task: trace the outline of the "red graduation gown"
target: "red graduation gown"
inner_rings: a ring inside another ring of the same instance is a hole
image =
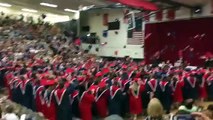
[[[171,84],[173,92],[173,98],[174,102],[182,103],[183,101],[183,96],[182,89],[184,85],[184,81],[178,81],[174,82],[171,82]]]
[[[129,89],[130,91],[129,95],[130,99],[129,98],[130,109],[130,113],[133,114],[138,114],[142,113],[142,105],[141,94],[144,90],[145,88],[146,87],[142,85],[140,86],[139,84],[137,91],[135,91],[131,88]]]
[[[93,94],[89,94],[86,90],[82,95],[79,103],[79,108],[80,112],[81,120],[92,120],[92,103],[94,102],[95,98]]]
[[[53,98],[54,97],[54,93],[55,91],[54,90],[52,91],[51,92],[48,96],[45,96],[48,98],[45,98],[45,104],[46,102],[45,107],[47,109],[44,109],[48,112],[46,112],[46,116],[45,117],[49,120],[56,120],[57,119],[56,114],[57,114],[56,111],[56,106],[55,102]]]
[[[11,82],[12,84],[13,78],[14,77],[12,72],[10,72],[5,75],[5,80],[6,86],[8,89],[9,94],[8,98],[11,99],[12,99],[12,91],[10,85]]]
[[[43,112],[44,100],[42,95],[42,91],[44,91],[44,87],[42,86],[40,86],[37,88],[34,87],[33,89],[34,93],[34,97],[36,106],[36,111],[38,112],[42,112],[43,114],[44,110]]]
[[[110,95],[109,90],[107,89],[103,90],[105,91],[100,92],[100,94],[98,94],[99,92],[98,91],[97,95],[95,102],[96,107],[98,114],[101,118],[107,117],[108,113],[108,99]]]

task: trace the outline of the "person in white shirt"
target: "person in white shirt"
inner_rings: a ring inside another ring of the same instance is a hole
[[[2,120],[19,120],[19,117],[14,113],[13,112],[13,106],[8,106],[7,108],[6,106],[5,112],[6,110],[6,114],[2,116]]]

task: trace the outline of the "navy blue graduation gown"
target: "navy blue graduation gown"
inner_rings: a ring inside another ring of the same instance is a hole
[[[158,96],[158,97],[162,104],[167,113],[171,112],[170,111],[170,110],[172,103],[172,94],[173,92],[169,82],[164,81],[160,81],[157,88]]]
[[[29,79],[28,81],[27,79],[26,83],[21,84],[23,85],[22,87],[20,83],[20,87],[18,88],[20,88],[22,93],[23,99],[21,103],[22,105],[30,109],[33,109],[33,105],[32,101],[33,97],[33,89],[32,84]]]
[[[147,92],[147,95],[148,93],[150,98],[150,93],[154,93],[154,96],[152,97],[157,97],[158,99],[157,87],[158,85],[158,81],[156,79],[152,79],[148,81],[147,84],[146,88]]]
[[[8,71],[5,69],[1,69],[0,67],[0,88],[6,87],[4,79],[5,79],[5,73]]]
[[[56,102],[57,116],[57,120],[72,120],[72,113],[71,109],[72,111],[70,100],[70,93],[71,95],[74,91],[74,87],[70,86],[69,85],[68,89],[63,88],[59,88],[55,90],[54,95],[55,100]]]
[[[17,80],[18,81],[14,81],[14,88],[12,90],[12,100],[17,103],[22,105],[30,109],[34,108],[33,107],[32,98],[33,100],[33,90],[32,85],[30,81],[31,80],[27,80],[23,81]]]
[[[121,76],[121,80],[125,80],[129,79],[129,76],[127,72],[124,72]]]
[[[22,99],[23,99],[21,91],[19,87],[20,83],[20,81],[18,79],[14,79],[10,84],[11,93],[12,99],[12,101],[17,102],[15,103],[21,104]]]
[[[130,84],[130,81],[128,80],[123,80],[121,81],[122,87],[122,104],[121,108],[122,116],[126,116],[124,115],[129,112],[129,104],[126,103],[129,103],[129,97],[128,93]]]
[[[145,109],[147,109],[149,101],[150,101],[149,87],[149,86],[147,82],[147,80],[144,81],[145,86],[145,90],[141,93],[142,104],[142,108]]]
[[[116,115],[121,115],[121,107],[122,103],[121,105],[122,101],[122,93],[121,89],[116,86],[111,86],[110,89],[109,105],[109,115],[118,114]]]
[[[185,77],[184,80],[183,92],[183,96],[184,100],[189,99],[198,99],[199,97],[199,85],[198,81],[194,78],[191,79],[190,77]]]
[[[213,100],[213,76],[211,76],[207,78],[207,90],[208,98],[209,100]]]
[[[79,96],[80,98],[79,93],[77,90],[73,92],[70,97],[72,98],[70,99],[71,103],[72,113],[74,117],[80,118],[79,105]]]
[[[43,94],[44,96],[44,86],[38,85],[34,85],[33,88],[33,96],[32,103],[33,107],[32,105],[33,109],[32,108],[33,111],[42,112],[42,102],[41,98]]]

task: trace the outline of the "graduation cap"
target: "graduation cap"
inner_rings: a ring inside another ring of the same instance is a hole
[[[89,91],[90,91],[94,94],[96,94],[99,87],[98,85],[91,85],[88,90]]]
[[[141,80],[140,78],[135,78],[133,79],[136,83],[137,82]]]
[[[101,77],[103,75],[102,72],[97,72],[95,76],[97,77]]]
[[[126,65],[122,65],[123,70],[124,69],[127,69],[128,66]]]
[[[79,82],[83,82],[85,79],[85,77],[83,76],[78,76],[77,79]]]
[[[104,75],[110,72],[109,68],[104,68],[103,67],[102,72]]]
[[[49,80],[45,79],[47,80],[41,80],[41,85],[45,86],[49,86],[57,84],[56,83],[56,81],[54,80]]]
[[[66,73],[70,74],[68,73],[73,73],[74,71],[75,70],[71,68],[67,68],[66,71]]]
[[[207,71],[206,70],[201,68],[196,71],[198,75],[199,74],[203,74]]]
[[[98,84],[99,88],[105,88],[107,85],[105,81],[103,81]]]

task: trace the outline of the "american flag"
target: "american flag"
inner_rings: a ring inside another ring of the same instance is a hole
[[[144,46],[144,31],[133,31],[132,34],[132,38],[128,38],[127,43],[129,45],[140,45]]]

